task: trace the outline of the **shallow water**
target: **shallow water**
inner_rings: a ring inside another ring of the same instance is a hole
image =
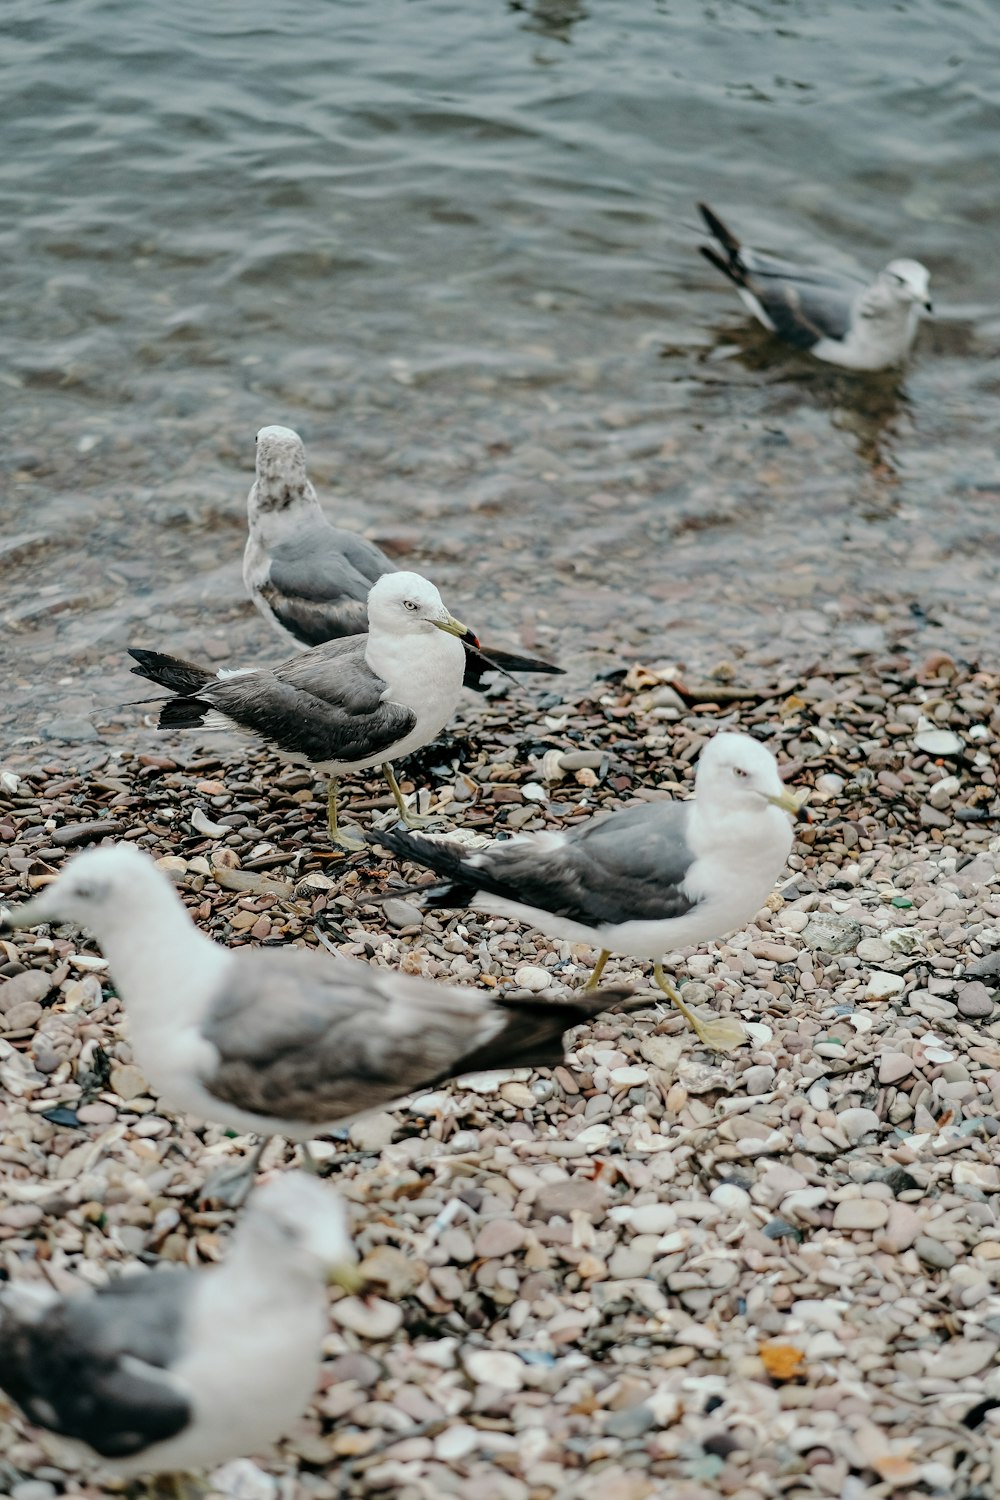
[[[701,670],[773,637],[776,653],[934,646],[996,657],[999,322],[996,285],[999,40],[993,5],[922,0],[891,5],[542,0],[521,5],[430,0],[138,7],[126,0],[5,0],[0,58],[0,246],[8,308],[0,377],[4,398],[4,663],[14,721],[10,752],[135,720],[122,649],[130,639],[220,660],[284,651],[243,600],[239,565],[256,427],[278,421],[301,430],[329,513],[384,542],[437,581],[452,607],[488,634],[553,652],[581,676],[628,659],[684,658]],[[851,378],[817,366],[749,328],[731,290],[697,255],[696,199],[708,199],[750,241],[857,270],[909,253],[931,266],[937,312],[905,377]]]

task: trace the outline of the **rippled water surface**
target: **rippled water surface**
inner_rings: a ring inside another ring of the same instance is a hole
[[[132,0],[4,0],[0,57],[0,250],[6,298],[2,359],[5,666],[17,748],[129,719],[122,647],[130,638],[221,658],[282,650],[243,601],[239,565],[255,428],[279,421],[302,431],[328,512],[386,543],[439,582],[453,608],[498,634],[553,651],[582,674],[627,654],[711,664],[771,635],[792,649],[926,644],[995,655],[999,494],[997,285],[1000,32],[989,0],[812,3],[576,0],[387,0],[139,6]],[[788,352],[748,325],[731,291],[697,255],[696,199],[710,200],[751,241],[856,270],[908,253],[931,266],[937,310],[904,377],[849,378]]]

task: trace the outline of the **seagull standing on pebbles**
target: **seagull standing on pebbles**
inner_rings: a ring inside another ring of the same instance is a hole
[[[333,1190],[301,1172],[284,1174],[254,1191],[221,1266],[202,1270],[171,1268],[120,1277],[98,1290],[62,1297],[46,1285],[16,1285],[0,1293],[0,1385],[32,1421],[85,1447],[80,1455],[122,1476],[190,1473],[266,1450],[293,1427],[315,1389],[328,1321],[326,1281],[356,1292],[361,1284],[342,1201]]]
[[[298,434],[290,428],[275,425],[262,428],[257,434],[256,478],[248,497],[248,534],[242,572],[248,593],[260,613],[287,639],[308,647],[367,631],[366,603],[371,587],[383,576],[396,571],[392,561],[374,544],[358,534],[332,526],[324,514],[307,473],[304,446]],[[491,671],[561,674],[561,669],[541,659],[488,646],[481,649],[471,631],[463,641],[466,653],[464,685],[483,691],[482,676]]]
[[[877,371],[902,363],[911,351],[922,309],[931,312],[928,269],[914,259],[893,259],[870,284],[820,267],[799,267],[741,244],[707,204],[698,206],[708,229],[720,248],[701,246],[701,253],[733,282],[745,306],[762,325],[788,343],[834,365],[858,371]]]
[[[483,990],[455,987],[297,948],[226,950],[195,927],[170,880],[145,853],[126,843],[85,852],[69,862],[54,881],[22,907],[6,912],[0,930],[68,920],[92,930],[101,945],[126,1012],[135,1061],[155,1092],[178,1111],[246,1133],[303,1142],[331,1132],[353,1118],[461,1075],[497,1068],[556,1066],[564,1061],[563,1032],[624,1001],[627,990],[604,990],[570,1004],[491,996]],[[236,1186],[249,1185],[264,1144]],[[227,1181],[225,1195],[231,1203],[238,1197]]]
[[[352,852],[365,846],[338,828],[337,777],[381,765],[401,815],[409,827],[422,821],[408,810],[390,763],[431,743],[455,712],[463,684],[467,627],[450,615],[434,585],[416,573],[396,572],[379,579],[368,594],[368,633],[328,642],[272,667],[219,672],[155,651],[133,648],[128,652],[138,664],[132,671],[176,694],[159,712],[160,729],[228,727],[252,736],[289,760],[329,777],[328,828],[334,845]]]
[[[559,832],[519,835],[475,852],[452,842],[418,837],[400,828],[370,836],[399,856],[431,868],[447,882],[413,891],[434,907],[471,907],[524,922],[553,937],[576,942],[596,942],[602,949],[587,988],[597,984],[611,951],[654,960],[654,980],[704,1042],[717,1050],[729,1050],[746,1038],[743,1026],[732,1017],[703,1020],[687,1007],[662,969],[661,956],[670,950],[715,940],[746,924],[766,901],[793,845],[788,815],[798,815],[799,802],[781,783],[775,758],[768,749],[744,733],[717,733],[700,755],[693,801],[644,803]]]

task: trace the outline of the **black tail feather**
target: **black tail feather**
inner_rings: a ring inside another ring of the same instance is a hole
[[[481,679],[489,672],[496,671],[508,676],[514,672],[554,674],[563,675],[562,668],[538,658],[486,646],[477,646],[467,637],[463,642],[466,652],[464,685],[478,691],[486,691]]]
[[[496,1068],[531,1067],[557,1067],[565,1061],[564,1033],[571,1028],[588,1022],[600,1013],[621,1008],[647,1007],[652,1003],[648,995],[640,999],[627,986],[610,986],[600,989],[578,993],[569,1001],[545,1001],[534,997],[522,999],[500,999],[499,1003],[509,1014],[508,1022],[500,1034],[462,1059],[448,1076],[460,1076]]]
[[[726,251],[731,258],[738,257],[741,249],[740,242],[708,205],[700,202],[698,207],[708,229],[713,236]]]
[[[216,678],[213,672],[194,663],[156,651],[140,648],[128,648],[128,654],[139,664],[131,669],[134,674],[164,687],[173,692],[184,695],[197,693]]]
[[[444,878],[442,882],[411,888],[411,893],[431,907],[454,907],[467,906],[477,890],[490,888],[490,882],[484,871],[469,867],[468,856],[472,852],[455,843],[432,840],[415,835],[402,826],[367,834],[368,841],[382,846],[398,857],[423,865]]]
[[[175,697],[164,704],[160,711],[157,727],[161,729],[184,729],[202,727],[205,715],[212,710],[212,705],[206,701],[193,696],[187,697]]]

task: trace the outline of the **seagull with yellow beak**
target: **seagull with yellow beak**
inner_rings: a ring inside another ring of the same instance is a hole
[[[379,578],[368,595],[368,633],[326,642],[273,667],[215,671],[156,651],[133,648],[134,672],[175,694],[159,711],[160,729],[229,728],[249,736],[291,762],[309,766],[329,778],[328,827],[333,844],[350,852],[365,846],[339,829],[336,782],[343,775],[381,765],[404,822],[412,828],[420,822],[409,810],[394,776],[391,761],[420,749],[434,740],[454,713],[461,694],[466,666],[465,642],[472,633],[448,612],[435,585],[414,572],[395,572]]]

